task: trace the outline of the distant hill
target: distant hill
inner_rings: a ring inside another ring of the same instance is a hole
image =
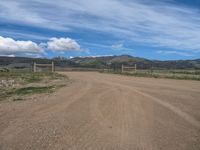
[[[112,56],[94,57],[83,57],[85,58],[80,57],[74,58],[70,60],[76,63],[80,64],[80,66],[87,67],[102,68],[109,67],[113,68],[117,68],[121,67],[122,64],[127,65],[134,65],[136,63],[140,68],[147,69],[151,66],[152,62],[152,61],[145,59],[131,56],[127,55],[123,55],[119,56]]]
[[[95,68],[120,68],[121,64],[128,65],[132,65],[137,64],[138,68],[143,69],[152,69],[150,68],[157,69],[200,69],[200,59],[192,60],[185,60],[165,61],[161,61],[144,59],[144,58],[135,57],[128,55],[123,55],[119,56],[112,56],[92,57],[78,57],[70,59],[67,59],[62,57],[58,57],[53,59],[41,58],[35,58],[15,57],[0,57],[0,67],[17,68],[30,68],[32,65],[34,61],[38,63],[51,63],[52,59],[55,62],[56,66],[61,67],[74,67]]]
[[[192,60],[183,60],[165,61],[161,61],[144,59],[144,58],[135,57],[128,55],[123,55],[119,56],[113,56],[95,57],[83,57],[85,58],[80,57],[74,58],[70,60],[84,67],[90,67],[103,68],[107,66],[115,67],[119,67],[123,64],[128,65],[132,65],[137,64],[138,68],[143,69],[152,69],[150,68],[157,69],[200,69],[200,59]]]

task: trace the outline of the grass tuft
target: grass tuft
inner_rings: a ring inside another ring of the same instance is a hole
[[[53,86],[46,86],[42,87],[26,87],[17,89],[11,94],[20,95],[35,94],[46,93],[50,92],[56,87]]]

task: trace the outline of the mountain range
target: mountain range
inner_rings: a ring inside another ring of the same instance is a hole
[[[128,55],[121,55],[119,56],[110,56],[90,57],[77,57],[69,59],[61,57],[57,57],[52,59],[42,58],[36,58],[16,57],[7,57],[1,56],[0,59],[0,67],[13,68],[29,68],[32,66],[33,62],[42,63],[49,63],[53,60],[54,61],[56,66],[59,67],[63,68],[68,67],[73,67],[94,68],[100,68],[98,69],[105,68],[120,68],[122,64],[129,66],[132,66],[137,63],[138,69],[200,69],[200,59],[192,60],[173,60],[165,61],[153,60],[149,60],[144,58],[136,57]]]

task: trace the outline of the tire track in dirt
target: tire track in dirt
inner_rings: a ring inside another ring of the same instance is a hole
[[[177,89],[184,91],[196,92],[199,93],[198,87],[199,89],[200,87],[200,86],[195,86],[196,89],[192,88],[188,88],[183,85],[180,86],[179,84],[177,85],[173,85],[172,87],[170,83],[168,86],[168,81],[172,82],[173,84],[174,79],[158,79],[141,77],[137,78],[139,77],[132,77],[123,75],[123,76],[122,75],[112,74],[103,74],[109,77],[110,76],[115,76],[115,81],[118,81],[116,82],[121,83],[122,81],[122,77],[123,77],[123,83],[121,84],[127,84],[125,85],[132,83],[132,84],[136,84],[138,87],[138,85],[143,87],[150,88],[152,87],[151,84],[147,84],[147,80],[150,80],[150,83],[154,84],[158,87],[168,89],[178,90]],[[197,81],[181,80],[177,80],[180,82],[187,82],[184,84],[187,84],[191,82],[195,82]],[[156,83],[152,80],[157,80],[157,82]],[[144,80],[144,81],[142,80],[143,78]],[[161,83],[159,82],[160,80],[161,82]],[[135,80],[132,79],[137,79]],[[164,83],[162,82],[165,81]]]
[[[60,102],[55,103],[57,102],[55,102],[52,106],[52,102],[49,106],[45,106],[41,108],[39,109],[41,110],[36,110],[35,112],[37,117],[37,115],[42,115],[47,114],[51,111],[54,111],[55,113],[55,110],[61,111],[62,109],[66,109],[67,107],[75,102],[85,95],[87,95],[93,87],[90,83],[85,83],[83,87],[79,86],[79,88],[75,90],[79,91],[78,92],[77,94],[71,93],[67,95],[68,94],[64,95],[66,96],[62,95],[57,98],[63,99],[65,99]],[[52,98],[53,100],[53,97]]]
[[[119,106],[121,106],[120,109],[119,114],[122,114],[118,117],[122,119],[121,121],[120,119],[120,127],[121,125],[120,130],[121,130],[120,135],[119,148],[117,149],[127,149],[127,150],[131,148],[130,136],[131,130],[132,118],[130,114],[130,110],[128,100],[129,102],[129,97],[127,95],[128,93],[122,89],[120,89],[121,91],[119,98],[120,98],[119,102]]]
[[[130,129],[132,121],[132,118],[130,114],[129,109],[128,98],[127,93],[122,92],[122,90],[118,88],[112,86],[111,90],[107,90],[96,97],[96,98],[91,104],[91,113],[94,119],[100,124],[104,131],[109,133],[114,136],[116,141],[116,145],[115,149],[124,149],[124,148],[128,150],[130,147],[130,143],[129,139],[130,135]],[[99,104],[100,101],[107,100],[110,96],[111,94],[113,99],[115,96],[115,99],[111,105],[108,105],[110,108],[108,112],[106,114],[106,118],[101,112]],[[110,109],[114,107],[116,109]]]
[[[103,80],[105,81],[100,81],[106,84],[108,84],[112,86],[114,85],[118,87],[123,87],[124,89],[128,89],[136,93],[140,94],[140,95],[152,100],[162,106],[173,112],[178,116],[185,120],[187,122],[191,124],[197,128],[200,128],[200,121],[197,120],[192,116],[184,112],[178,108],[158,98],[149,94],[143,92],[134,87],[129,85],[125,85],[122,83],[118,84],[120,83],[111,82],[110,80]],[[97,79],[96,78],[96,82],[98,82],[101,80]]]
[[[149,122],[145,120],[139,115],[141,115],[145,116],[145,111],[138,100],[136,99],[139,94],[138,94],[134,98],[135,94],[130,90],[124,89],[123,88],[114,86],[115,87],[110,87],[110,90],[104,90],[106,91],[97,96],[95,100],[91,102],[91,113],[93,117],[98,123],[102,128],[102,130],[103,130],[111,135],[111,139],[116,141],[113,143],[116,143],[114,149],[119,150],[123,149],[130,150],[134,147],[145,149],[151,147],[156,147],[152,145],[150,137],[146,135],[148,128]],[[109,109],[106,114],[102,114],[102,106],[100,106],[100,101],[106,101],[104,102],[108,105],[107,109]],[[112,103],[107,103],[105,102],[109,100],[109,98],[113,98]],[[132,138],[130,138],[134,135],[137,135],[138,139]],[[135,111],[131,112],[131,108],[132,106]],[[138,115],[136,112],[140,112],[141,113],[142,111],[142,114]],[[146,142],[144,143],[139,143],[144,140]],[[134,102],[134,105],[129,105]],[[144,123],[146,122],[147,124]]]
[[[187,122],[198,128],[200,128],[200,121],[196,120],[195,118],[188,114],[182,111],[178,108],[156,97],[149,94],[143,92],[133,87],[121,84],[119,84],[111,82],[107,81],[109,82],[105,82],[105,83],[118,86],[119,87],[125,87],[123,88],[128,89],[145,97],[152,100],[157,103],[164,107],[173,112],[177,115],[183,119]]]
[[[134,91],[141,95],[143,95],[143,96],[148,98],[156,102],[161,105],[170,110],[183,119],[194,126],[198,128],[200,128],[200,122],[190,115],[182,111],[178,108],[168,103],[163,101],[160,99],[156,97],[140,91],[136,89],[134,89]]]
[[[98,146],[99,144],[98,143],[104,140],[101,138],[104,137],[99,131],[100,126],[97,125],[96,121],[92,118],[89,119],[90,111],[91,110],[86,108],[83,109],[85,109],[85,112],[82,112],[82,117],[85,117],[87,114],[87,120],[82,119],[84,118],[80,118],[80,119],[74,116],[74,120],[77,120],[77,123],[73,126],[72,127],[71,123],[64,123],[67,125],[63,127],[63,138],[62,138],[58,140],[68,145],[67,148],[68,149],[76,150],[77,149],[92,149],[90,150],[97,149],[102,149],[102,144],[99,148]],[[90,108],[90,103],[92,99],[96,100],[95,99],[102,96],[103,92],[99,92],[99,89],[98,89],[101,85],[96,86],[92,85],[93,89],[90,90],[90,92],[84,95],[73,104],[69,106],[71,110],[73,106],[75,110],[76,107],[77,111],[80,104],[82,106],[80,107],[84,107],[79,103],[84,103],[85,108],[88,104],[88,107]],[[66,149],[66,147],[61,147],[64,149]],[[80,108],[79,108],[80,110],[82,109]]]

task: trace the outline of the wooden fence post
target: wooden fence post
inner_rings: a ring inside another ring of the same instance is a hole
[[[137,64],[135,64],[135,73],[137,70]]]
[[[36,72],[36,63],[34,61],[33,68],[33,72]]]
[[[55,71],[54,62],[52,60],[52,72],[54,72]]]
[[[124,71],[124,65],[122,63],[121,70],[122,74]]]

